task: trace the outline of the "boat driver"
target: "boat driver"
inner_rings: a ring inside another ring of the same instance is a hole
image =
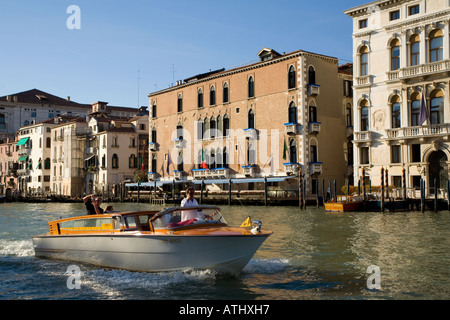
[[[181,207],[193,207],[198,206],[198,203],[194,198],[195,191],[193,187],[189,187],[186,191],[186,198],[184,198],[181,202]],[[206,219],[205,218],[202,212],[197,210],[183,210],[181,214],[181,221],[191,220],[195,219],[200,220]]]

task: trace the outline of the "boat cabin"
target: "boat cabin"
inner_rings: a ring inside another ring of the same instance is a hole
[[[167,230],[171,230],[202,227],[223,226],[227,225],[218,207],[210,206],[198,206],[200,207],[168,208],[158,211],[124,212],[96,215],[88,215],[57,220],[49,222],[49,234],[54,235],[96,233],[116,233],[127,231],[144,231],[151,232]]]

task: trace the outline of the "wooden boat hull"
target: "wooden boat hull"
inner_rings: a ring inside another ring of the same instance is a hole
[[[359,202],[340,203],[338,202],[328,202],[324,204],[325,208],[325,211],[332,212],[345,212],[358,211],[361,203]]]
[[[236,274],[242,270],[265,240],[271,233],[263,233],[254,235],[228,232],[211,232],[205,235],[158,235],[136,232],[132,233],[80,235],[61,235],[53,236],[47,234],[33,237],[33,243],[36,257],[42,257],[80,262],[106,267],[123,269],[132,271],[153,272],[161,272],[192,269],[210,269],[222,273]]]

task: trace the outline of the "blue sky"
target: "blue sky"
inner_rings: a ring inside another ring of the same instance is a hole
[[[168,87],[175,81],[208,71],[223,68],[227,69],[257,61],[258,51],[264,47],[271,48],[279,52],[291,52],[299,49],[336,57],[343,63],[350,62],[352,58],[352,20],[342,11],[370,2],[362,0],[318,0],[314,1],[298,0],[269,1],[265,0],[230,0],[226,1],[186,0],[161,1],[147,0],[38,0],[0,0],[0,96],[36,88],[61,97],[71,96],[71,100],[82,103],[92,103],[96,101],[107,101],[110,105],[131,107],[148,106],[148,93]],[[81,29],[70,30],[65,23],[72,15],[66,11],[70,5],[77,5],[80,9]]]

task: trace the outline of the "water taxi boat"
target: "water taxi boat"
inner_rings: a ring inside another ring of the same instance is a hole
[[[359,196],[341,195],[336,196],[336,201],[331,201],[327,202],[324,204],[325,208],[325,211],[332,212],[345,212],[358,211],[363,201],[363,197]]]
[[[260,221],[254,221],[251,227],[232,227],[227,224],[218,207],[212,206],[197,206],[199,207],[169,208],[158,211],[124,212],[66,218],[49,222],[49,233],[32,237],[36,257],[41,257],[74,261],[112,268],[146,272],[161,272],[192,269],[210,269],[218,272],[235,274],[240,272],[271,233],[270,231],[262,231]]]

